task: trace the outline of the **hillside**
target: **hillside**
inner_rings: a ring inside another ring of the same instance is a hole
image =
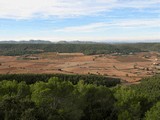
[[[32,54],[36,53],[49,52],[55,52],[66,53],[70,53],[81,52],[88,55],[99,54],[105,54],[116,53],[129,54],[130,52],[134,53],[135,52],[141,52],[142,50],[138,48],[134,48],[133,46],[126,46],[128,47],[114,45],[112,44],[0,44],[0,55],[8,55],[12,56],[17,55]]]

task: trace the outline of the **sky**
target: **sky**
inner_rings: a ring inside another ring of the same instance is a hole
[[[37,40],[64,41],[93,41],[97,42],[101,41],[110,42],[160,42],[160,0],[0,0],[0,41],[5,40],[28,40],[32,39]]]

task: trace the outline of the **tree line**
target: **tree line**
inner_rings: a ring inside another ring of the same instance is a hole
[[[84,80],[84,83],[89,84],[102,85],[108,87],[117,86],[115,85],[120,84],[121,80],[118,78],[107,77],[99,75],[84,75],[76,74],[78,75],[66,74],[0,74],[0,81],[5,80],[16,80],[18,82],[24,81],[27,84],[32,84],[39,81],[47,82],[51,77],[56,77],[63,81],[69,81],[73,84],[75,85],[76,84],[81,80]]]
[[[0,44],[0,55],[16,56],[19,55],[30,54],[34,54],[46,52],[52,52],[67,53],[71,53],[80,52],[85,54],[86,55],[104,54],[119,53],[124,54],[128,54],[132,52],[132,53],[139,52],[143,51],[139,48],[135,48],[135,46],[125,46],[109,44]]]

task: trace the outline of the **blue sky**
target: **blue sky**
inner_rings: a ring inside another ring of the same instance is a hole
[[[69,41],[79,40],[84,41],[96,41],[117,42],[121,41],[128,42],[140,42],[144,41],[151,42],[156,41],[160,42],[160,0],[0,0],[0,40],[23,40],[38,39],[56,41],[66,40]]]

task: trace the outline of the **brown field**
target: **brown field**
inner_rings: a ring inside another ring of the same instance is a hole
[[[133,55],[126,55],[128,56],[123,55],[119,56],[109,55],[94,55],[88,56],[84,55],[81,53],[47,53],[31,55],[19,56],[0,56],[0,74],[4,74],[33,73],[41,74],[42,73],[54,73],[75,74],[96,74],[114,77],[117,77],[128,82],[136,82],[140,80],[141,78],[151,76],[159,72],[155,67],[156,67],[153,63],[159,62],[159,53],[151,52],[147,53],[140,53]]]

